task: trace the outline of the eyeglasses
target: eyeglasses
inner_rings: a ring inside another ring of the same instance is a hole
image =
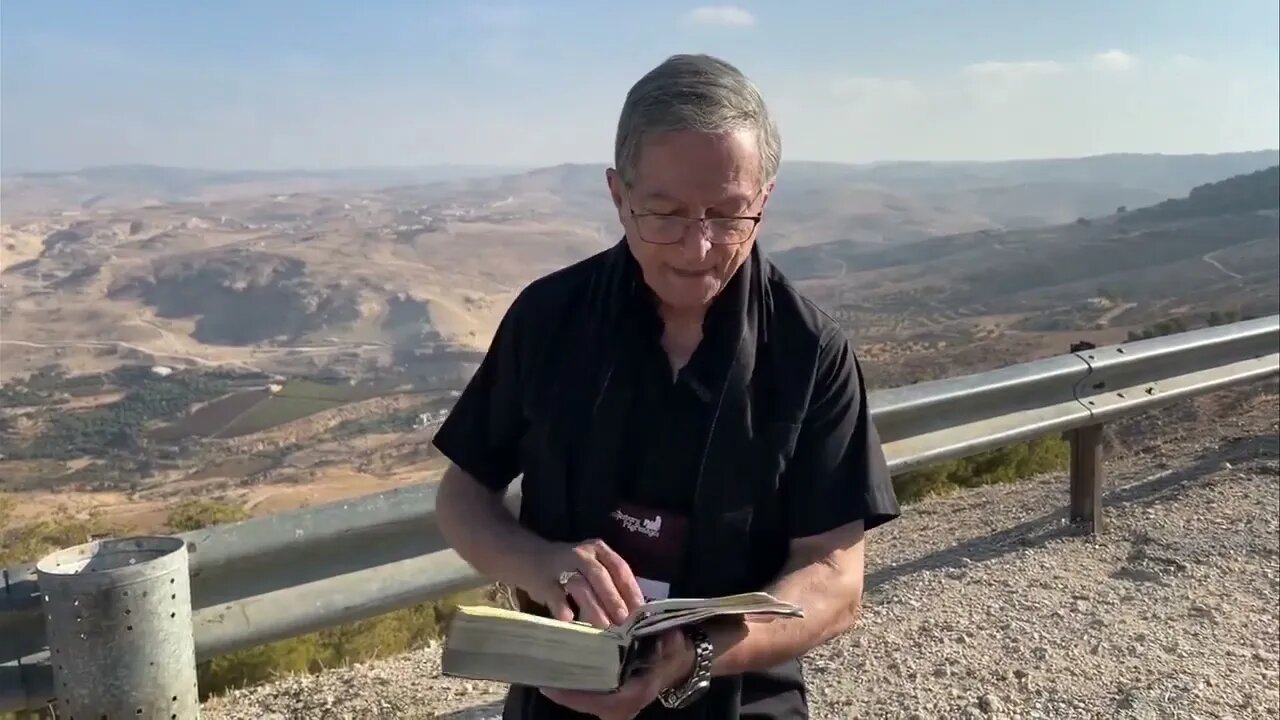
[[[632,208],[630,212],[642,240],[649,243],[666,245],[680,243],[692,225],[705,226],[707,236],[712,244],[732,245],[744,243],[749,239],[762,219],[762,215],[691,218],[667,213],[638,213]]]

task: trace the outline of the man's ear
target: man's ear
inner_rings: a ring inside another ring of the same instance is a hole
[[[763,210],[767,205],[776,185],[776,181],[770,181],[766,186],[764,190],[764,195],[761,210]]]
[[[621,211],[624,192],[624,182],[619,172],[613,168],[608,168],[606,171],[606,180],[615,208]]]

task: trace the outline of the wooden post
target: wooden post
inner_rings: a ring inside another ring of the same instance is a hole
[[[1104,476],[1102,430],[1102,425],[1091,425],[1070,432],[1070,516],[1072,522],[1087,521],[1091,533],[1102,532],[1102,488]]]

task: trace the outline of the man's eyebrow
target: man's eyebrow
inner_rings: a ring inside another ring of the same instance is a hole
[[[720,206],[727,206],[731,204],[739,206],[749,206],[756,197],[756,194],[738,193],[727,196],[715,205]]]

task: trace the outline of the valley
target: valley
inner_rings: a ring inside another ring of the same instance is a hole
[[[18,528],[52,517],[91,518],[97,526],[137,532],[164,531],[173,508],[192,498],[210,499],[256,516],[432,479],[444,469],[430,436],[478,364],[506,307],[528,281],[615,243],[620,229],[605,191],[603,166],[567,165],[529,171],[421,181],[410,173],[393,176],[242,178],[137,168],[96,185],[53,176],[6,181],[0,244],[0,494],[0,528]],[[1213,156],[1127,156],[985,164],[785,165],[760,243],[789,277],[844,326],[858,351],[871,389],[983,370],[1064,352],[1079,340],[1102,344],[1275,312],[1280,303],[1277,152]]]
[[[1115,343],[1174,318],[1182,329],[1215,322],[1271,314],[1280,306],[1280,283],[1275,272],[1280,255],[1280,227],[1276,205],[1280,190],[1280,169],[1275,167],[1194,188],[1190,197],[1059,225],[967,233],[894,244],[843,241],[789,250],[775,255],[780,267],[841,322],[865,358],[872,386],[882,387],[932,379],[1065,352],[1072,342]],[[1226,191],[1234,200],[1221,206],[1203,200],[1203,196]]]

